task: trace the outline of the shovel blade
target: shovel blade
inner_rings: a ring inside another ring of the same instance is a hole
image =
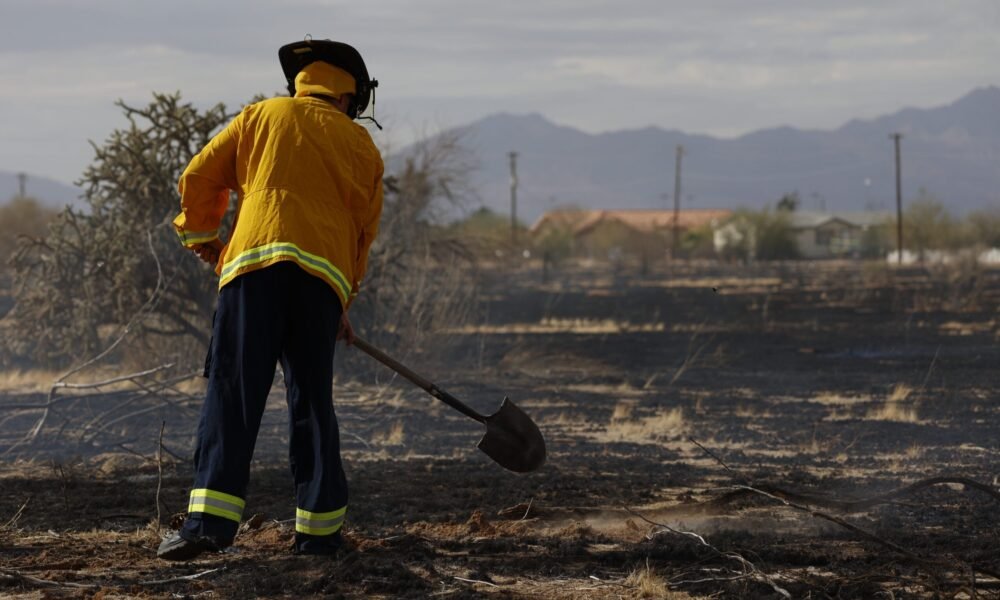
[[[478,448],[503,467],[514,472],[523,473],[536,470],[545,462],[546,454],[545,442],[537,426],[526,413],[505,397],[499,411],[485,418],[486,432],[478,444]]]

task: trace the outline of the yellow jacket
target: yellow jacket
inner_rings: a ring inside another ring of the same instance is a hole
[[[239,275],[283,261],[292,261],[330,284],[346,309],[357,292],[366,269],[369,248],[376,235],[382,207],[383,161],[368,132],[317,94],[336,96],[353,88],[353,80],[345,71],[317,61],[298,74],[296,98],[275,98],[249,105],[190,162],[180,179],[181,213],[173,222],[182,243],[187,247],[215,240],[228,203],[228,190],[236,190],[239,204],[230,239],[221,254],[216,270],[220,277],[220,288]]]

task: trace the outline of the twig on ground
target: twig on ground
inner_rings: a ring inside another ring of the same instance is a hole
[[[524,513],[520,520],[522,521],[528,518],[529,515],[531,511],[533,503],[533,496],[529,501]]]
[[[990,496],[995,500],[1000,501],[1000,493],[990,486],[965,477],[942,476],[923,479],[908,485],[884,494],[856,500],[842,500],[809,495],[790,491],[770,484],[752,484],[756,490],[766,492],[785,500],[831,509],[846,513],[860,512],[882,504],[893,503],[897,498],[908,495],[925,488],[943,484],[959,484],[982,492]],[[727,500],[732,500],[739,497],[756,493],[749,490],[743,489],[739,486],[735,486],[736,492],[729,494]]]
[[[163,435],[165,427],[165,420],[162,420],[159,434],[157,452],[156,456],[158,473],[155,499],[156,507],[156,521],[157,533],[160,533],[161,521],[161,503],[160,496],[162,485],[162,467]]]
[[[371,450],[371,446],[369,442],[357,434],[351,432],[343,431],[342,434],[343,435],[349,436],[355,439],[364,445],[367,450]]]
[[[740,496],[739,492],[760,495],[777,501],[789,507],[841,526],[869,540],[889,548],[928,570],[932,576],[936,575],[929,567],[957,567],[969,572],[973,588],[975,588],[975,573],[979,572],[997,578],[997,573],[958,559],[955,563],[923,558],[901,546],[866,531],[842,519],[796,503],[796,501],[841,510],[845,512],[855,512],[881,504],[888,503],[900,496],[934,485],[945,483],[958,483],[987,493],[995,499],[1000,500],[1000,493],[989,486],[964,477],[952,477],[944,476],[924,479],[894,491],[870,498],[853,501],[843,501],[808,496],[786,491],[776,486],[742,484],[733,486],[737,493],[726,494],[727,502]],[[690,437],[689,439],[730,472],[735,473],[713,453]]]
[[[702,344],[696,349],[694,349],[695,342],[705,325],[707,320],[699,324],[695,329],[689,341],[687,353],[682,363],[676,370],[668,384],[668,387],[673,385],[686,371],[689,367],[695,363],[705,349],[714,339],[714,335],[709,337],[709,339]],[[650,379],[644,389],[648,389],[648,384],[651,384],[653,378]]]
[[[938,358],[941,348],[940,344],[936,350],[933,358],[929,366],[928,370],[922,383],[919,389],[921,391],[925,389],[927,384],[928,383]]]
[[[0,574],[42,587],[55,587],[79,589],[94,589],[102,586],[94,584],[89,584],[70,582],[61,582],[41,579],[25,574],[13,569],[5,568],[0,567]],[[149,586],[180,582],[193,580],[218,571],[224,570],[227,567],[220,567],[189,575],[157,580],[135,582],[131,585]]]
[[[683,537],[694,540],[700,545],[707,548],[719,557],[733,560],[739,563],[746,571],[746,577],[768,585],[777,593],[783,597],[790,600],[792,596],[789,592],[777,584],[771,576],[757,567],[751,562],[736,552],[723,552],[707,542],[703,536],[694,532],[677,530],[667,525],[653,521],[640,513],[627,506],[623,506],[625,511],[660,529],[647,535],[647,539],[652,539],[660,533],[667,532]]]
[[[739,485],[734,487],[749,491],[777,501],[788,507],[807,513],[815,517],[832,522],[868,540],[886,547],[902,555],[917,565],[926,569],[933,576],[937,574],[929,569],[935,567],[953,567],[957,566],[970,573],[973,589],[975,585],[975,571],[994,577],[993,573],[974,566],[960,559],[955,559],[955,562],[924,558],[901,546],[858,527],[840,518],[789,501],[776,495],[748,486]]]
[[[0,567],[0,575],[3,575],[42,587],[58,587],[80,589],[93,589],[99,586],[92,584],[83,584],[71,582],[61,582],[46,580],[27,575],[16,570],[7,568]]]
[[[714,453],[700,443],[694,438],[689,436],[688,440],[697,446],[708,455],[729,472],[741,480],[746,480],[747,478],[732,469],[720,458]]]
[[[468,583],[478,583],[497,588],[501,587],[494,583],[489,582],[480,580],[469,579],[455,576],[454,579],[460,581]]]
[[[225,566],[216,568],[189,575],[159,580],[143,581],[138,582],[134,585],[144,585],[142,586],[157,585],[186,581],[197,579],[209,574],[220,571],[225,570]]]
[[[14,516],[1,526],[0,525],[0,530],[4,530],[13,525],[18,521],[24,510],[30,501],[31,497],[29,496],[20,507],[14,515]]]

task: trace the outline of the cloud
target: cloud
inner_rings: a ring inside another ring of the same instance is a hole
[[[783,122],[806,127],[831,127],[856,116],[871,116],[907,105],[929,105],[950,101],[974,87],[996,83],[996,64],[1000,63],[1000,4],[993,0],[891,0],[826,3],[791,0],[708,0],[701,2],[650,0],[536,0],[530,3],[471,0],[388,0],[364,3],[335,0],[177,0],[161,3],[120,0],[5,0],[0,28],[0,112],[17,116],[0,141],[0,169],[17,153],[13,140],[30,138],[35,131],[60,132],[73,141],[122,125],[111,103],[119,97],[144,101],[152,91],[183,91],[184,97],[204,106],[220,100],[235,106],[257,93],[273,93],[284,87],[276,56],[278,47],[309,34],[348,41],[360,49],[374,77],[380,80],[378,103],[385,116],[418,130],[427,122],[452,126],[497,111],[540,111],[553,120],[593,132],[650,125],[729,135]],[[56,174],[43,165],[19,167],[65,178],[65,166]],[[82,166],[91,156],[52,159]]]

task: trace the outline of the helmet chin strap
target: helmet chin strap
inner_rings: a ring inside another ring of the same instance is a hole
[[[358,120],[369,120],[375,124],[378,129],[382,132],[383,128],[375,118],[375,103],[376,99],[375,94],[375,90],[378,86],[377,80],[373,80],[370,87],[371,97],[371,116],[363,116],[359,115],[355,118]]]

